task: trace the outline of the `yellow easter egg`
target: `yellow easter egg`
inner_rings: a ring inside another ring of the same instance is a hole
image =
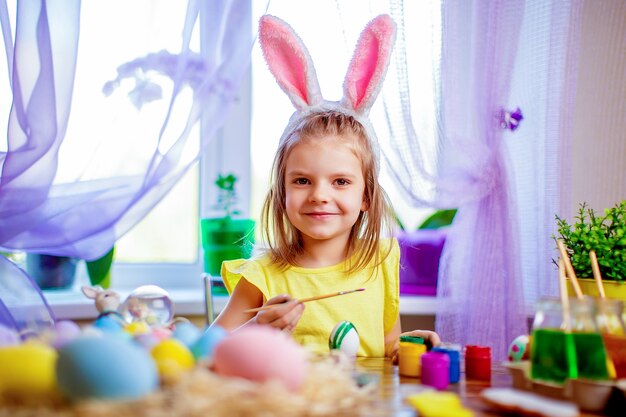
[[[19,345],[0,347],[0,392],[10,393],[14,395],[46,395],[56,390],[56,375],[55,366],[57,358],[57,353],[52,347],[39,343],[31,342]]]
[[[188,348],[181,342],[175,339],[166,339],[154,346],[150,352],[156,364],[161,379],[166,382],[172,382],[177,380],[186,372],[190,370],[194,367],[195,363],[194,357]]]
[[[123,330],[133,335],[143,334],[151,332],[151,328],[150,327],[146,322],[138,321],[137,322],[133,322],[128,324]]]

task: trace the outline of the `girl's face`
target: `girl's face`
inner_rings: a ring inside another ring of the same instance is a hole
[[[286,211],[289,221],[301,232],[304,245],[321,243],[321,241],[347,244],[352,227],[356,222],[361,211],[367,210],[367,205],[364,200],[365,183],[360,162],[349,145],[335,135],[316,139],[302,141],[293,147],[286,161],[285,179]]]

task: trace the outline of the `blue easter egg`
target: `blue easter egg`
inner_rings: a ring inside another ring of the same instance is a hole
[[[197,341],[201,334],[201,332],[196,326],[191,323],[187,322],[177,323],[172,335],[172,337],[182,342],[185,346],[190,347]]]
[[[94,321],[93,326],[104,332],[109,333],[115,333],[123,331],[123,325],[117,317],[113,315],[102,315]]]
[[[212,326],[214,327],[207,328],[191,347],[191,352],[196,360],[209,358],[212,357],[215,346],[227,336],[227,331],[219,326]]]
[[[81,337],[70,342],[59,350],[59,356],[56,366],[58,386],[64,395],[73,400],[92,398],[123,399],[132,399],[141,397],[157,389],[159,381],[156,366],[149,353],[132,342],[116,337],[97,338]]]

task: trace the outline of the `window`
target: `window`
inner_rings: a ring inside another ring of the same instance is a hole
[[[142,151],[142,145],[156,140],[167,110],[171,86],[164,81],[163,99],[143,106],[140,113],[132,104],[125,92],[107,97],[102,92],[104,83],[116,78],[118,66],[148,53],[166,50],[175,53],[180,51],[182,29],[185,22],[186,2],[179,2],[143,0],[131,2],[117,0],[112,2],[85,2],[81,4],[79,46],[71,112],[64,143],[72,146],[61,146],[57,180],[70,182],[83,176],[86,164],[90,164],[90,178],[97,179],[100,171],[92,165],[94,160],[103,161],[103,172],[112,168],[107,161],[120,161],[113,155],[125,152],[124,162],[115,167],[117,173],[133,173],[132,161],[148,157]],[[142,283],[157,283],[165,287],[190,284],[198,280],[202,269],[198,240],[200,193],[204,181],[196,164],[145,219],[116,242],[116,262],[113,273],[115,286],[134,287]],[[3,84],[0,105],[3,126],[6,130],[11,104],[11,89],[8,82],[7,65],[3,65],[0,74]],[[171,125],[178,128],[187,120],[185,111],[172,113]],[[201,51],[197,24],[191,45],[192,50]],[[190,94],[183,93],[178,97],[186,111],[191,102]],[[14,30],[16,2],[7,2]],[[201,130],[197,126],[192,135],[199,136]],[[2,142],[0,149],[6,150],[6,142]],[[86,283],[86,276],[78,280]]]
[[[285,95],[279,91],[261,56],[259,45],[254,43],[251,76],[242,83],[240,96],[229,114],[226,124],[209,145],[202,158],[148,216],[117,241],[113,280],[115,287],[132,288],[149,282],[168,288],[201,287],[202,252],[199,240],[199,218],[211,216],[211,208],[216,199],[216,191],[213,182],[218,173],[233,172],[240,178],[239,190],[241,214],[257,219],[268,186],[270,169],[278,139],[293,108]],[[83,2],[81,6],[81,31],[72,109],[65,141],[79,143],[83,137],[100,136],[99,147],[86,144],[81,150],[82,160],[95,152],[119,152],[119,148],[108,142],[113,138],[137,158],[141,158],[141,143],[156,139],[165,114],[164,106],[148,104],[139,114],[127,98],[117,101],[112,97],[105,98],[102,93],[102,85],[116,76],[117,66],[148,53],[166,49],[172,52],[179,52],[186,8],[186,2],[140,0],[132,2],[117,0],[105,2]],[[291,23],[302,36],[313,57],[324,97],[339,100],[343,80],[357,37],[364,23],[377,14],[388,12],[388,2],[371,0],[365,8],[361,0],[351,0],[340,4],[333,0],[310,2],[292,2],[285,0],[272,0],[268,10],[267,0],[253,0],[253,20],[250,25],[251,34],[256,32],[259,16],[265,12],[273,13]],[[390,183],[385,185],[408,226],[418,223],[425,215],[403,203]],[[62,161],[77,158],[61,151],[59,175],[70,180],[80,174],[80,167]],[[5,128],[10,108],[11,95],[2,93],[0,99],[0,117]],[[202,32],[197,24],[191,46],[194,51],[201,51]],[[5,64],[0,70],[4,91],[10,92]],[[203,127],[201,122],[192,134],[201,136]],[[11,16],[15,13],[15,2],[8,2]],[[83,269],[80,281],[86,282],[86,274]]]

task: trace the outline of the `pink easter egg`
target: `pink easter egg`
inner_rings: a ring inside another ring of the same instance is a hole
[[[266,326],[248,326],[230,334],[217,345],[214,352],[213,363],[215,372],[224,376],[239,377],[258,382],[277,380],[281,382],[291,391],[297,391],[302,384],[306,375],[307,365],[306,351],[290,338],[279,330]]]
[[[66,320],[62,320],[55,323],[54,330],[55,335],[51,345],[57,349],[58,349],[80,335],[81,331],[80,326],[72,321]]]

